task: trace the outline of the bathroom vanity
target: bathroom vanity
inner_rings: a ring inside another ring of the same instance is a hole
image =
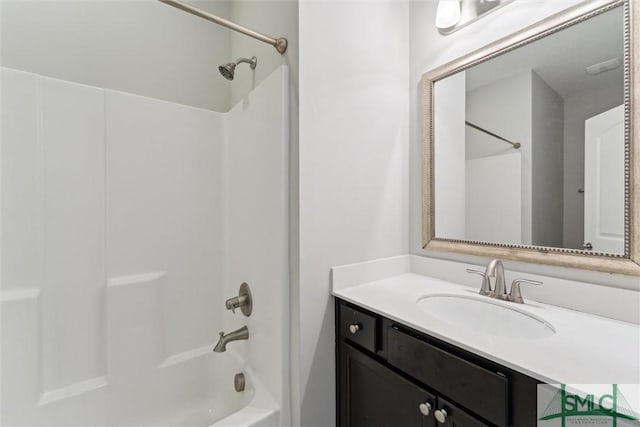
[[[539,381],[399,323],[342,300],[336,298],[336,337],[338,384],[338,426],[349,426],[432,426],[439,425],[469,427],[493,425],[498,426],[536,426],[536,391]]]
[[[479,295],[480,280],[463,272],[468,265],[447,261],[437,261],[415,256],[401,256],[333,268],[332,275],[335,317],[337,404],[337,425],[341,427],[378,426],[503,426],[532,427],[538,425],[539,410],[544,412],[558,391],[557,384],[570,384],[580,394],[591,393],[592,384],[640,384],[640,326],[632,320],[639,301],[636,291],[609,288],[604,296],[591,286],[542,276],[526,275],[545,282],[542,286],[527,289],[522,304]],[[629,312],[631,316],[627,322],[569,309],[530,299],[533,294],[544,300],[559,292],[573,291],[580,288],[583,300],[594,299],[602,306],[617,306],[619,312]],[[631,411],[640,414],[640,390],[637,386],[629,401]],[[428,275],[429,270],[454,277],[457,271],[461,281],[444,280]],[[524,277],[520,273],[506,271],[508,284]]]

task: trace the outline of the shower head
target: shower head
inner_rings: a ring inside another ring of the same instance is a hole
[[[222,65],[218,67],[219,71],[222,76],[228,80],[232,81],[234,79],[235,71],[236,66],[241,63],[246,63],[250,64],[250,67],[253,71],[256,67],[257,63],[257,59],[254,55],[251,59],[243,58],[238,59],[235,63],[233,62]]]
[[[234,78],[234,73],[236,65],[235,63],[227,63],[227,64],[219,66],[218,68],[221,75],[228,80],[232,81]]]

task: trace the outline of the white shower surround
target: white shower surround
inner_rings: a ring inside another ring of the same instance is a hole
[[[217,425],[276,425],[287,422],[288,352],[288,72],[283,65],[228,113],[220,113],[114,91],[77,84],[2,68],[2,277],[0,298],[2,346],[1,424],[51,425],[56,424],[94,425],[171,424],[189,413],[206,424],[226,416]],[[250,282],[254,298],[254,312],[250,318],[224,311],[224,299],[236,295],[240,282]],[[218,331],[228,331],[247,324],[251,339],[229,344],[227,354],[210,353]],[[243,394],[233,391],[233,375],[242,370],[247,374],[249,387]]]

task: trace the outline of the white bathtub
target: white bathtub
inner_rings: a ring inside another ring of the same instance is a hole
[[[226,353],[217,354],[213,353],[202,356],[207,367],[208,380],[213,387],[209,389],[211,393],[206,399],[195,402],[190,406],[161,423],[170,426],[231,426],[254,427],[275,427],[279,425],[280,412],[278,406],[253,371],[238,355],[230,351]],[[245,376],[245,390],[241,392],[236,392],[233,385],[235,373],[243,372]]]

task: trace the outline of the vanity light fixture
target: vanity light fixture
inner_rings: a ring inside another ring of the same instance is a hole
[[[512,2],[514,0],[439,0],[436,13],[436,26],[441,34],[446,35],[450,34],[456,31]]]
[[[439,30],[444,31],[451,30],[461,20],[461,0],[440,0],[437,6],[436,19],[436,26]]]

